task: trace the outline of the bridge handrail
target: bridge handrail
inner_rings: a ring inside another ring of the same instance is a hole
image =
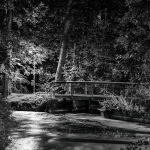
[[[68,94],[72,96],[76,94],[81,95],[87,95],[92,96],[96,95],[107,96],[108,94],[108,92],[112,94],[117,96],[122,95],[126,96],[126,93],[127,95],[129,89],[136,85],[148,85],[150,84],[140,83],[141,84],[130,82],[118,82],[100,81],[55,81],[50,83],[53,83],[51,84],[65,85],[65,89],[63,86],[62,90],[64,90],[65,93],[60,93],[62,92],[60,89],[60,91],[58,90],[54,91],[53,95],[61,96],[64,95],[68,96]],[[98,88],[98,92],[97,89],[95,92],[95,88]],[[80,90],[81,91],[76,91],[76,90]],[[78,85],[79,84],[81,85]],[[79,88],[81,89],[78,89]]]
[[[117,82],[103,81],[54,81],[50,83],[84,83],[97,84],[123,84],[126,85],[124,84],[130,85],[134,85],[138,83],[128,82]],[[142,84],[146,84],[144,83],[139,83]]]

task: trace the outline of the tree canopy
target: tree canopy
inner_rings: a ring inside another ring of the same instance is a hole
[[[1,41],[0,51],[4,57],[0,57],[0,62],[5,65],[6,69],[12,72],[19,72],[25,75],[32,74],[33,64],[33,55],[36,55],[36,67],[37,71],[42,70],[50,75],[55,74],[58,81],[59,80],[101,80],[120,81],[149,82],[149,31],[150,29],[149,0],[92,0],[94,1],[86,0],[53,0],[49,1],[41,0],[28,0],[23,1],[19,0],[1,0],[0,7],[0,43]]]

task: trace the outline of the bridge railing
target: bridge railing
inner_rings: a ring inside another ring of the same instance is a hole
[[[120,95],[124,96],[128,93],[129,89],[134,87],[136,85],[135,83],[127,82],[113,82],[95,81],[61,81],[57,81],[59,82],[55,82],[51,83],[53,84],[55,88],[54,93],[55,96],[84,96],[91,97],[89,96],[98,97],[106,97],[112,95],[112,94],[116,96],[120,96]]]

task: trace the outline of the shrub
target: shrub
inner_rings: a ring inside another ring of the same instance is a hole
[[[119,149],[122,150],[142,150],[142,148],[146,150],[148,148],[149,142],[149,138],[146,137],[146,138],[141,139],[134,143],[129,145],[127,145],[125,149],[123,148]]]
[[[31,97],[22,96],[20,97],[15,101],[16,100],[11,101],[11,99],[9,102],[11,106],[11,107],[13,110],[26,111],[26,110],[31,111],[49,112],[54,112],[55,109],[68,109],[70,112],[72,109],[72,107],[73,105],[71,100],[61,99],[56,99],[51,97],[53,96],[46,94],[42,94],[44,95],[34,95]]]
[[[129,105],[131,104],[127,101],[126,97],[121,96],[117,96],[117,97],[113,95],[111,95],[111,98],[107,99],[102,103],[103,109],[111,111],[112,110],[130,110],[132,105]]]
[[[146,86],[139,86],[138,88],[135,88],[128,94],[132,95],[131,101],[133,105],[145,106],[144,107],[146,108],[150,106],[150,89],[145,87]]]
[[[108,99],[102,103],[103,109],[108,111],[112,111],[116,110],[119,111],[126,112],[129,114],[127,115],[132,115],[132,112],[135,112],[142,115],[143,118],[147,118],[147,120],[150,116],[149,108],[150,106],[150,93],[149,89],[142,85],[142,86],[135,87],[129,90],[126,94],[126,96],[118,96],[111,94],[110,93],[111,99]]]

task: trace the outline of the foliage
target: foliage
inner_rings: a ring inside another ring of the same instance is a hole
[[[15,93],[28,93],[28,91],[26,87],[25,88],[24,84],[31,84],[29,82],[24,75],[20,74],[19,71],[15,71],[17,72],[11,72],[10,76],[9,77],[10,82],[9,83],[9,90],[11,94],[12,92]]]
[[[130,90],[128,94],[128,96],[132,97],[130,99],[130,100],[133,105],[134,106],[138,105],[139,107],[142,106],[146,108],[150,107],[149,106],[150,100],[150,96],[149,87],[147,87],[143,85],[137,85],[137,86]]]
[[[127,100],[127,98],[122,96],[117,96],[111,95],[109,96],[113,96],[109,99],[108,99],[102,103],[103,107],[103,109],[111,111],[112,110],[122,110],[122,111],[126,110],[130,111],[132,108],[132,104],[130,104]]]
[[[92,2],[74,2],[72,7],[71,14],[69,17],[71,24],[70,31],[68,35],[68,50],[69,48],[71,53],[74,42],[77,46],[76,51],[76,60],[77,68],[82,68],[86,72],[83,78],[89,80],[103,78],[104,74],[99,74],[102,72],[108,72],[108,70],[111,75],[111,68],[107,69],[108,67],[113,65],[106,65],[105,67],[101,68],[103,62],[106,56],[100,56],[112,52],[111,48],[114,40],[114,30],[115,29],[111,28],[115,26],[111,23],[111,18],[112,14],[117,12],[121,7],[125,7],[121,3],[114,1],[110,4],[108,1],[108,11],[106,11],[105,1],[100,2],[96,0]],[[17,43],[15,47],[13,43],[12,51],[22,56],[23,55],[19,52],[22,51],[19,44],[22,41],[28,42],[32,43],[36,45],[42,45],[42,47],[46,47],[48,50],[48,59],[49,64],[45,65],[46,68],[51,67],[51,73],[56,72],[56,69],[61,40],[62,32],[64,28],[64,22],[67,0],[63,1],[57,0],[59,1],[51,1],[51,3],[44,1],[28,1],[24,2],[18,1],[14,1],[13,6],[13,12],[12,33],[13,37],[12,42]],[[3,2],[1,7],[5,8],[3,13],[7,14],[7,7]],[[109,9],[113,6],[115,9],[113,10]],[[3,23],[6,24],[4,20],[7,18],[4,18]],[[93,64],[92,60],[96,60]],[[89,74],[90,73],[89,77],[85,77]],[[95,68],[92,71],[91,68]],[[110,37],[110,32],[112,34]],[[32,62],[31,60],[27,62]],[[25,63],[21,65],[26,65]],[[12,57],[16,57],[15,55]],[[89,51],[89,53],[86,52]]]
[[[143,147],[145,150],[148,148],[149,142],[149,138],[144,138],[142,139],[141,139],[134,143],[127,146],[126,147],[125,149],[123,148],[119,149],[121,150],[142,150]]]
[[[87,79],[86,72],[83,68],[74,66],[68,66],[68,68],[65,64],[64,70],[64,74],[65,80],[70,81],[80,81],[78,80],[82,81],[85,81]]]
[[[127,92],[125,96],[117,96],[110,93],[109,95],[112,98],[108,99],[102,103],[102,107],[104,110],[112,112],[116,110],[123,113],[124,112],[128,114],[128,116],[134,117],[132,116],[134,115],[133,113],[140,115],[142,117],[139,119],[142,119],[146,121],[145,119],[149,119],[150,117],[149,107],[150,105],[150,95],[149,88],[143,85],[137,85],[134,87],[130,88]]]
[[[1,150],[5,150],[5,147],[10,143],[11,139],[9,139],[10,130],[16,126],[16,122],[14,120],[11,116],[11,113],[9,109],[10,107],[11,106],[7,103],[5,98],[1,98],[0,113],[0,129],[1,127],[0,136],[0,148]]]
[[[17,95],[13,96],[15,97],[10,96],[8,100],[8,102],[9,102],[12,109],[17,110],[26,110],[30,111],[32,110],[37,111],[37,108],[44,103],[45,103],[51,99],[51,96],[45,93],[46,94],[41,95],[43,94],[39,95],[29,94],[19,95],[21,94]],[[43,108],[43,111],[45,111],[45,108]]]
[[[53,86],[52,88],[51,82],[54,81],[55,75],[56,74],[52,74],[43,72],[44,73],[39,74],[39,79],[38,83],[39,87],[38,89],[41,93],[43,91],[44,92],[48,92],[46,93],[51,92],[53,91]]]
[[[47,73],[52,74],[56,72],[59,53],[61,46],[66,17],[70,22],[70,28],[67,37],[67,53],[66,62],[63,70],[64,80],[99,80],[122,81],[149,82],[149,33],[149,17],[148,13],[149,7],[149,1],[144,2],[144,0],[122,0],[118,1],[114,0],[110,1],[101,0],[101,1],[96,0],[92,1],[73,1],[71,8],[71,12],[67,18],[66,13],[68,0],[63,1],[59,0],[55,1],[51,0],[51,2],[42,0],[43,1],[11,1],[11,11],[13,12],[12,21],[12,28],[9,34],[7,30],[8,24],[9,8],[5,0],[2,0],[0,12],[1,23],[0,30],[0,41],[3,48],[2,51],[7,50],[6,51],[10,50],[12,52],[6,57],[11,57],[11,72],[15,73],[17,69],[20,70],[20,74],[27,76],[33,73],[33,55],[28,53],[30,52],[36,51],[36,74],[41,73],[41,70]],[[3,60],[4,66],[8,64],[8,59],[4,62]]]
[[[148,16],[149,10],[149,1],[139,0],[126,0],[126,5],[128,8],[128,10],[124,15],[120,21],[120,28],[119,35],[116,39],[117,46],[116,48],[118,55],[118,63],[119,63],[121,67],[122,65],[124,70],[130,76],[130,80],[137,82],[149,82],[149,35],[146,33],[149,32],[149,14]]]
[[[9,96],[8,102],[13,110],[24,111],[33,111],[48,112],[52,112],[58,109],[68,109],[66,110],[71,111],[72,109],[72,104],[70,100],[60,99],[58,99],[52,98],[52,95],[44,93],[37,93],[36,95],[28,94],[27,94],[28,96],[24,95],[26,94],[22,95],[18,94],[18,96],[16,95],[15,97]]]

